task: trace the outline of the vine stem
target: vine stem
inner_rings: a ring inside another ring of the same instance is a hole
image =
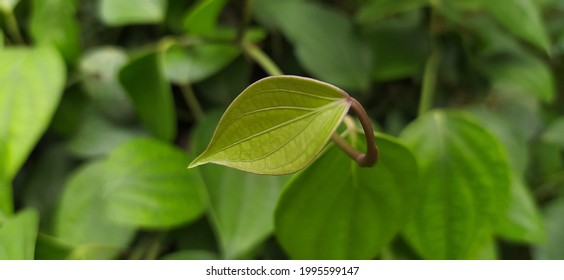
[[[365,154],[358,151],[345,140],[336,133],[331,134],[332,139],[347,155],[357,162],[358,165],[362,167],[372,167],[377,163],[379,156],[379,152],[374,139],[374,134],[371,122],[363,106],[354,98],[349,96],[351,103],[351,108],[357,116],[363,128],[367,146]]]
[[[331,137],[334,142],[350,157],[361,167],[370,167],[376,164],[379,156],[378,149],[375,142],[373,128],[367,113],[361,104],[347,93],[343,91],[343,93],[351,103],[350,107],[358,117],[365,133],[367,148],[366,152],[362,153],[357,150],[341,137],[337,133],[333,133]],[[272,76],[283,75],[282,71],[278,67],[262,50],[255,45],[249,42],[243,42],[243,46],[248,55],[263,68],[263,70]]]
[[[205,116],[205,114],[196,97],[191,85],[186,83],[181,86],[181,88],[182,94],[184,98],[192,113],[197,121],[201,121]]]
[[[25,44],[25,42],[19,30],[19,27],[16,19],[13,13],[13,11],[4,11],[4,15],[6,28],[11,38],[15,43],[20,44]]]
[[[259,64],[263,70],[267,73],[272,76],[276,76],[283,75],[282,71],[279,68],[272,60],[268,55],[267,55],[259,48],[254,44],[250,42],[243,42],[242,44],[243,48],[249,57]]]

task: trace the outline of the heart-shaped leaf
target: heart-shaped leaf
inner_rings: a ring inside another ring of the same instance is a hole
[[[302,169],[314,160],[322,150],[348,110],[351,104],[350,97],[345,92],[334,86],[312,79],[295,76],[278,76],[265,78],[252,84],[237,97],[225,112],[218,125],[207,150],[192,162],[189,168],[208,163],[215,163],[259,174],[270,174],[275,175],[292,173]]]
[[[401,134],[401,138],[411,145],[419,161],[421,174],[419,182],[426,189],[413,218],[406,228],[406,238],[424,259],[462,259],[476,257],[476,250],[485,244],[479,244],[488,238],[494,222],[506,208],[510,193],[510,172],[506,154],[498,141],[469,115],[456,112],[433,111],[424,115],[408,126]]]
[[[418,195],[417,165],[413,154],[397,140],[386,135],[378,134],[376,138],[382,155],[377,166],[370,168],[361,168],[334,145],[317,161],[301,173],[295,175],[284,189],[276,209],[275,220],[276,236],[289,255],[295,259],[372,259],[402,228],[414,208],[415,199]],[[363,141],[354,141],[359,148],[364,145]]]

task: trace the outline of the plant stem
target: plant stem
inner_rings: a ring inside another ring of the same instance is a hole
[[[181,86],[181,88],[182,94],[184,98],[192,113],[197,121],[201,121],[205,116],[204,112],[200,105],[190,84],[186,83]]]
[[[243,42],[242,45],[245,52],[257,63],[258,63],[265,72],[270,75],[273,76],[283,75],[282,71],[278,67],[263,51],[254,44],[250,42]]]
[[[436,38],[441,31],[438,16],[435,10],[439,4],[439,0],[431,1],[432,4],[429,27],[429,31],[431,44],[431,54],[428,59],[425,66],[423,76],[423,82],[418,112],[418,116],[421,116],[432,108],[434,97],[436,90],[437,76],[440,54],[438,43]]]
[[[19,30],[19,27],[16,19],[13,13],[13,11],[5,11],[4,13],[5,23],[7,31],[10,35],[11,39],[17,44],[25,44],[25,43],[21,34]]]
[[[243,42],[247,28],[251,18],[251,8],[250,10],[251,3],[249,3],[253,0],[244,0],[242,4],[242,18],[239,24],[239,26],[237,32],[237,42]]]
[[[366,151],[364,154],[360,152],[353,147],[346,141],[336,133],[333,132],[332,139],[347,155],[357,162],[358,165],[362,167],[372,167],[377,163],[379,155],[378,149],[375,142],[374,138],[374,134],[371,122],[365,110],[361,104],[354,98],[349,96],[351,103],[351,108],[355,113],[359,119],[364,131],[367,146]]]

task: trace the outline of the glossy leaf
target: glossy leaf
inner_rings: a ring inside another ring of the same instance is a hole
[[[550,52],[550,44],[548,35],[543,22],[542,21],[541,12],[532,0],[495,1],[485,0],[481,0],[480,2],[490,13],[494,17],[511,32],[548,53]]]
[[[564,148],[564,117],[559,117],[550,124],[542,134],[541,136],[542,140],[548,143],[554,144]]]
[[[275,220],[276,235],[281,245],[292,259],[372,259],[388,244],[404,225],[412,211],[419,190],[418,185],[416,161],[411,152],[396,139],[383,135],[379,135],[375,138],[381,152],[381,157],[377,165],[371,168],[360,168],[338,148],[333,145],[322,157],[301,173],[295,175],[284,189],[276,209]],[[358,147],[364,145],[359,140]]]
[[[105,192],[105,186],[109,180],[107,168],[104,163],[97,161],[82,167],[69,178],[60,201],[54,225],[54,236],[78,251],[79,258],[92,259],[109,259],[113,258],[126,247],[133,237],[135,232],[134,228],[115,223],[109,218],[115,214],[107,210],[107,198]]]
[[[54,50],[47,48],[13,48],[0,51],[0,79],[2,85],[0,89],[0,144],[5,145],[5,160],[4,173],[7,180],[11,180],[26,159],[38,140],[46,129],[57,106],[62,94],[65,76],[65,70],[63,62],[59,55]]]
[[[564,234],[564,219],[562,219],[564,212],[564,198],[560,198],[552,202],[545,208],[544,218],[546,222],[547,236],[547,242],[544,243],[535,247],[533,253],[535,259],[547,260],[560,260],[564,259],[564,245],[562,237]]]
[[[36,44],[53,46],[60,52],[67,62],[72,63],[77,59],[80,53],[80,34],[79,25],[75,15],[76,12],[77,0],[33,0],[32,11],[30,25],[31,36]]]
[[[173,47],[167,50],[165,57],[165,73],[168,79],[173,82],[179,84],[188,84],[198,82],[216,73],[236,58],[240,54],[240,50],[235,45],[229,44],[211,43],[198,45],[186,48],[178,47]]]
[[[425,194],[422,198],[413,218],[406,228],[405,235],[409,242],[424,259],[462,259],[474,257],[476,247],[482,247],[481,241],[486,240],[495,219],[499,217],[508,205],[510,171],[506,156],[501,146],[493,136],[480,126],[468,115],[455,112],[432,111],[424,115],[408,126],[401,134],[401,138],[411,145],[419,161],[421,176],[419,182],[425,189]]]
[[[99,12],[102,20],[105,24],[112,26],[118,26],[131,24],[135,24],[158,23],[164,21],[164,17],[166,12],[167,0],[136,0],[134,5],[130,0],[100,0]]]
[[[107,168],[111,171],[108,182],[104,186],[107,206],[106,210],[112,220],[118,223],[126,225],[150,228],[168,228],[193,221],[203,213],[206,205],[206,195],[200,174],[195,170],[185,170],[185,163],[189,160],[185,153],[159,141],[148,138],[133,140],[122,145],[112,152],[106,163]]]
[[[240,258],[256,248],[273,231],[273,219],[274,209],[282,185],[288,178],[284,176],[263,176],[245,172],[223,166],[213,165],[207,165],[199,167],[209,196],[211,220],[220,242],[222,254],[225,259],[233,259]],[[214,128],[220,118],[220,114],[207,114],[206,119],[201,122],[194,132],[195,152],[203,152],[212,137]]]
[[[384,18],[399,13],[421,8],[427,4],[430,0],[405,0],[401,1],[393,0],[372,0],[366,2],[358,11],[356,15],[356,19],[361,22],[369,22]]]
[[[305,1],[281,1],[257,0],[253,2],[254,12],[261,21],[276,27],[291,41],[295,49],[295,54],[305,69],[318,78],[346,89],[355,90],[366,89],[369,83],[371,68],[371,54],[367,48],[355,35],[351,21],[339,13],[313,2]]]
[[[184,26],[187,31],[191,34],[196,35],[212,35],[215,33],[217,24],[217,19],[220,13],[227,2],[226,0],[200,0],[192,9],[187,15],[184,21]]]
[[[99,109],[107,116],[114,120],[123,122],[131,119],[133,113],[134,115],[132,101],[118,81],[118,73],[122,66],[126,63],[128,58],[126,53],[122,49],[111,47],[103,47],[86,52],[81,58],[79,65],[80,73],[84,76],[82,84],[85,91]]]
[[[206,151],[193,161],[189,167],[194,167],[207,163],[214,163],[260,174],[288,174],[302,169],[314,160],[322,150],[348,110],[350,103],[348,95],[334,86],[312,79],[294,76],[278,76],[265,78],[252,84],[237,97],[225,112]]]
[[[34,210],[29,209],[20,212],[15,216],[3,222],[0,226],[0,260],[33,260],[36,240],[37,236],[39,220],[38,213]]]
[[[148,130],[162,140],[169,141],[175,137],[176,133],[176,120],[174,104],[170,87],[164,76],[162,54],[157,52],[148,52],[140,55],[132,59],[122,69],[119,75],[119,80],[130,96],[139,117]]]

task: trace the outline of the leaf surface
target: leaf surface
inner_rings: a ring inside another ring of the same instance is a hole
[[[509,197],[510,172],[507,157],[498,141],[470,116],[458,112],[430,111],[411,124],[401,133],[401,138],[411,145],[419,161],[420,172],[421,176],[419,182],[425,190],[414,216],[406,228],[405,235],[409,242],[424,259],[460,259],[473,258],[477,247],[483,247],[482,241],[487,240],[494,222],[506,209]]]
[[[100,0],[99,12],[104,23],[111,26],[118,26],[131,24],[135,24],[158,23],[163,21],[166,13],[167,0],[136,0],[134,4],[129,0]]]
[[[5,178],[11,181],[49,124],[62,95],[65,76],[64,64],[57,52],[49,48],[12,48],[0,50],[0,104],[0,153],[5,154],[2,158],[4,165],[0,167],[4,169]]]
[[[371,168],[361,168],[336,146],[332,146],[322,157],[302,172],[295,175],[285,187],[276,208],[275,221],[276,235],[281,245],[292,259],[372,259],[386,246],[405,224],[414,207],[414,203],[418,193],[417,166],[414,156],[407,148],[394,138],[379,134],[376,138],[381,154],[378,164]],[[363,141],[357,141],[357,148],[364,145]]]
[[[38,214],[35,210],[29,209],[20,212],[15,216],[3,222],[0,226],[0,260],[33,260],[38,230],[39,218]]]
[[[302,169],[314,160],[322,150],[348,110],[350,103],[348,95],[341,90],[331,85],[308,78],[293,76],[277,76],[265,78],[252,84],[237,97],[225,112],[218,125],[208,148],[190,164],[189,168],[208,163],[215,163],[254,173],[275,175],[292,173]]]

